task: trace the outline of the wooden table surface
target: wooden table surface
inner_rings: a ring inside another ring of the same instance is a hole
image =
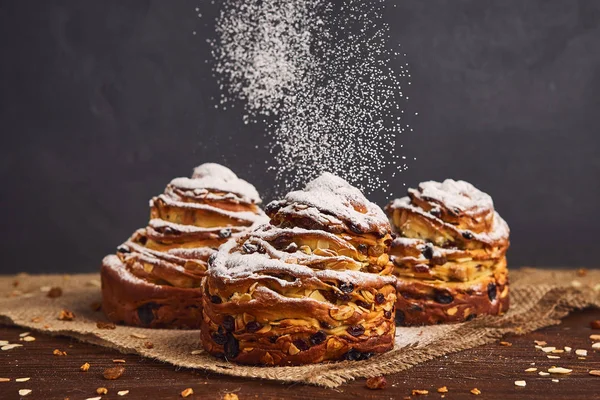
[[[588,375],[590,370],[600,370],[600,352],[592,350],[589,336],[600,331],[591,329],[589,323],[600,318],[600,309],[591,309],[573,313],[559,325],[521,336],[510,335],[502,339],[513,345],[491,344],[454,354],[422,364],[407,371],[387,377],[387,387],[382,390],[370,390],[365,387],[365,379],[360,379],[332,390],[309,386],[230,377],[197,370],[179,369],[167,364],[83,343],[64,337],[54,337],[32,332],[36,340],[16,349],[0,352],[0,378],[10,378],[10,382],[0,382],[0,399],[19,399],[19,389],[33,389],[25,399],[84,399],[96,397],[96,388],[106,387],[109,393],[101,399],[182,399],[180,392],[189,387],[195,391],[188,399],[221,399],[229,392],[237,394],[240,400],[251,399],[351,399],[357,398],[378,399],[438,399],[442,396],[435,390],[443,385],[448,387],[447,399],[600,399],[600,377]],[[557,348],[572,347],[572,353],[557,354],[561,359],[548,359],[545,353],[534,348],[534,340],[542,340]],[[115,365],[113,359],[125,359],[125,373],[117,380],[105,380],[102,375],[104,369]],[[567,375],[540,376],[537,372],[523,372],[532,366],[544,371],[553,365],[571,368],[573,372]],[[0,325],[0,339],[19,343],[19,336],[25,329]],[[575,354],[575,349],[588,349],[588,357],[580,360]],[[429,395],[411,395],[412,389],[424,389],[429,391]],[[81,373],[80,366],[86,362],[91,364],[89,371]],[[66,356],[52,355],[54,348],[66,351]],[[515,387],[515,380],[526,380],[526,387]],[[482,391],[477,397],[469,392],[475,387]],[[30,381],[18,383],[15,378],[31,377]],[[125,397],[118,396],[117,391],[130,390]]]

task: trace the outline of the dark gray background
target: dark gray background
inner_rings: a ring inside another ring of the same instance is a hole
[[[219,7],[206,1],[14,1],[0,1],[0,130],[3,139],[0,147],[1,207],[1,272],[96,271],[101,258],[148,220],[148,198],[160,192],[171,178],[189,174],[194,165],[209,161],[225,163],[269,196],[273,175],[265,172],[266,142],[261,125],[243,125],[241,107],[223,111],[214,108],[218,88],[206,60],[211,59],[206,39],[214,34],[214,19]],[[393,181],[399,195],[419,181],[449,177],[467,179],[493,196],[497,208],[512,227],[510,265],[566,266],[599,266],[599,260],[593,256],[599,240],[600,151],[600,1],[391,1],[384,18],[391,24],[393,42],[401,44],[412,73],[409,106],[420,115],[410,122],[416,130],[399,138],[409,156],[418,158]],[[372,200],[386,204],[381,194]],[[203,17],[196,16],[195,7],[200,7]]]

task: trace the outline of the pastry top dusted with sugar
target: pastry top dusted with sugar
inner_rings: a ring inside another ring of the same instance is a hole
[[[316,179],[308,183],[303,190],[293,191],[287,194],[284,199],[268,204],[265,211],[271,219],[271,223],[281,227],[296,226],[308,229],[319,229],[334,233],[374,234],[380,238],[391,232],[391,227],[385,214],[379,206],[367,200],[360,190],[352,186],[344,180],[330,173],[326,172]]]
[[[195,168],[191,178],[182,177],[173,179],[167,188],[167,192],[172,191],[191,191],[197,196],[207,195],[211,194],[214,197],[221,193],[231,199],[237,198],[238,202],[252,204],[261,204],[261,199],[255,187],[246,181],[237,177],[230,169],[221,165],[213,163],[205,163]]]

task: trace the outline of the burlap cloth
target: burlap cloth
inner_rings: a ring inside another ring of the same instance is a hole
[[[294,367],[251,367],[235,365],[213,358],[205,353],[191,354],[200,348],[198,331],[153,330],[120,326],[113,330],[97,329],[96,321],[106,321],[102,313],[92,309],[91,304],[100,302],[99,276],[95,274],[69,275],[24,275],[0,277],[0,322],[18,325],[51,334],[71,336],[82,341],[120,350],[125,353],[133,353],[167,362],[180,367],[198,368],[229,375],[312,384],[328,387],[336,387],[349,380],[398,372],[433,358],[492,342],[507,333],[525,333],[547,326],[558,324],[571,310],[600,305],[600,271],[591,270],[583,277],[573,270],[541,270],[525,268],[511,272],[511,309],[502,317],[480,317],[463,324],[397,329],[395,350],[365,361],[332,363]],[[57,320],[60,309],[68,309],[76,314],[74,321]],[[59,298],[47,298],[48,287],[61,287],[64,293]],[[151,341],[155,347],[148,349],[144,344]]]

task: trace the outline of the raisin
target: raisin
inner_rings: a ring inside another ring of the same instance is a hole
[[[229,238],[231,235],[231,229],[229,228],[224,228],[219,231],[219,237],[224,239],[225,238]]]
[[[381,293],[377,293],[374,299],[376,304],[380,305],[384,303],[385,301],[385,296]]]
[[[398,325],[403,326],[405,321],[405,315],[403,311],[399,310],[396,311],[395,319],[395,323]]]
[[[365,330],[365,328],[361,325],[352,325],[354,326],[349,326],[346,330],[349,334],[356,337],[361,335],[364,334]]]
[[[441,209],[436,207],[437,208],[433,208],[429,211],[431,215],[436,216],[434,217],[440,218],[442,213],[441,214]]]
[[[160,306],[152,302],[147,303],[142,305],[143,306],[138,307],[137,312],[139,320],[141,321],[143,325],[150,325],[153,321],[155,319],[153,310],[158,309]]]
[[[234,359],[238,356],[239,352],[239,343],[237,339],[230,333],[226,333],[226,341],[224,345],[225,358],[229,359]]]
[[[362,243],[360,244],[359,244],[357,248],[359,252],[363,254],[367,254],[368,250],[368,246]]]
[[[148,238],[145,236],[143,236],[139,238],[139,242],[143,245],[146,245]]]
[[[250,333],[252,333],[256,332],[262,328],[262,325],[259,323],[255,321],[251,321],[246,324],[246,331]]]
[[[232,316],[228,315],[223,318],[223,320],[222,325],[226,332],[233,332],[235,329],[235,320]]]
[[[305,351],[309,349],[309,346],[307,342],[303,339],[297,339],[293,341],[293,344],[301,351]]]
[[[344,282],[339,285],[339,289],[343,292],[346,293],[350,293],[354,290],[354,286],[352,283],[348,283]]]
[[[226,335],[222,333],[218,332],[215,332],[211,334],[213,341],[218,345],[223,345],[226,343],[227,339]]]
[[[326,329],[331,329],[333,326],[328,323],[323,321],[319,321],[320,326]]]
[[[433,248],[431,244],[426,244],[422,251],[423,256],[427,259],[429,260],[433,258]]]
[[[173,228],[169,227],[165,227],[163,231],[163,234],[174,234],[175,232],[175,230]]]
[[[219,296],[213,295],[211,297],[211,302],[215,304],[220,304],[222,303],[222,299]]]
[[[309,340],[310,340],[310,343],[314,345],[317,345],[324,342],[326,340],[327,336],[327,335],[324,331],[320,330],[319,331],[312,335]]]
[[[464,231],[463,230],[462,235],[465,239],[469,240],[473,239],[474,236],[473,235],[470,231]]]
[[[337,299],[343,302],[349,302],[347,301],[351,300],[351,296],[348,294],[345,293],[341,294],[335,294],[337,295]]]
[[[389,311],[384,311],[384,316],[386,319],[390,319],[392,315],[392,312],[388,310]]]
[[[267,339],[271,342],[269,343],[275,343],[277,341],[278,337],[279,336],[271,336]]]
[[[128,253],[130,252],[130,248],[128,246],[124,245],[121,245],[117,247],[117,252],[122,253]]]
[[[244,243],[242,247],[243,251],[247,254],[250,254],[258,251],[259,249],[260,248],[256,245],[251,243],[246,243],[248,242]]]
[[[348,352],[344,354],[343,358],[346,360],[352,361],[356,361],[365,360],[371,357],[372,357],[373,353],[363,353],[355,349],[352,349],[348,351]]]
[[[493,302],[496,298],[497,294],[497,288],[495,283],[492,282],[488,284],[487,291],[489,299]]]
[[[298,249],[298,247],[296,243],[292,242],[284,249],[284,251],[292,253],[297,251]]]
[[[477,315],[475,314],[471,314],[466,317],[466,321],[470,321],[477,317]]]
[[[360,227],[357,225],[353,223],[348,223],[348,228],[354,233],[358,234],[362,234],[363,233]]]
[[[212,253],[208,259],[208,265],[209,267],[213,267],[214,260],[215,260],[217,256],[217,252]]]
[[[410,311],[419,312],[423,311],[423,308],[417,304],[411,304],[410,309]]]
[[[371,309],[371,305],[364,301],[360,300],[356,300],[355,303],[359,306],[367,309]]]
[[[454,299],[453,296],[446,292],[441,291],[437,291],[434,296],[434,300],[438,303],[443,304],[447,304],[451,303]]]

